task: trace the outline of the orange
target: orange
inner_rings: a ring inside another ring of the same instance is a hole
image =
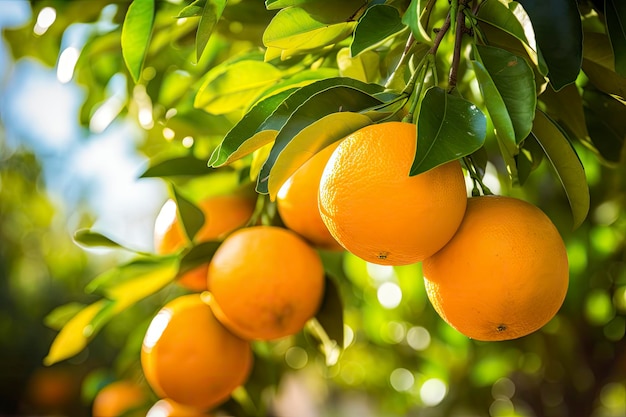
[[[80,397],[81,376],[70,368],[57,365],[53,367],[37,368],[31,375],[28,380],[26,387],[26,401],[28,405],[43,414],[62,414],[67,413],[68,408],[78,401]]]
[[[157,395],[187,406],[203,410],[208,409],[225,401],[235,388],[245,383],[252,367],[252,354],[250,344],[231,333],[215,318],[211,308],[203,299],[202,294],[190,294],[176,298],[165,305],[153,319],[144,338],[141,354],[141,363],[146,379]]]
[[[300,331],[308,320],[316,314],[322,299],[324,288],[324,270],[318,254],[305,241],[292,231],[283,228],[270,226],[256,226],[237,230],[226,238],[214,255],[209,266],[210,283],[209,287],[216,305],[214,309],[216,316],[235,333],[246,339],[253,340],[270,340],[294,334]]]
[[[121,380],[112,383],[106,386],[99,391],[94,400],[92,407],[92,415],[95,417],[117,417],[128,414],[132,411],[139,411],[149,398],[140,385],[127,380]]]
[[[195,408],[186,406],[175,402],[167,398],[158,400],[148,411],[145,417],[210,417],[210,415],[202,412],[202,411]]]
[[[246,224],[251,217],[255,207],[254,200],[247,196],[236,194],[231,195],[215,196],[201,201],[198,205],[205,217],[205,223],[196,235],[194,240],[198,243],[220,239],[237,228]],[[154,236],[155,248],[158,254],[172,254],[182,249],[188,244],[177,215],[176,203],[172,200],[168,200],[161,209],[156,219]],[[182,286],[193,291],[202,291],[206,289],[208,262],[180,276],[177,282]]]
[[[318,207],[318,195],[320,180],[325,166],[338,143],[335,143],[320,151],[299,168],[280,189],[277,195],[277,209],[286,227],[294,231],[319,248],[333,250],[339,250],[343,249],[332,236],[321,218]]]
[[[367,126],[357,131],[345,138],[334,152],[326,166],[320,182],[319,209],[324,222],[333,236],[342,246],[355,255],[369,262],[386,265],[404,265],[419,262],[441,249],[453,236],[462,220],[466,205],[467,196],[462,169],[458,161],[446,163],[419,175],[410,177],[409,173],[416,150],[416,128],[414,124],[399,122],[389,122]]]
[[[515,198],[490,196],[469,199],[465,217],[457,233],[443,249],[423,262],[423,270],[428,297],[438,314],[453,327],[470,338],[487,341],[519,338],[535,331],[543,326],[557,313],[565,298],[569,278],[567,253],[561,236],[547,215],[534,205]]]

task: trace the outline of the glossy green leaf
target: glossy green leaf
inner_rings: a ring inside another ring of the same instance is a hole
[[[257,192],[264,194],[269,193],[268,181],[271,170],[279,155],[295,136],[305,128],[330,114],[338,112],[356,112],[380,105],[382,102],[370,94],[356,88],[344,85],[338,85],[318,92],[308,98],[294,111],[290,111],[288,118],[281,128],[268,158],[261,169],[257,183]]]
[[[183,228],[183,230],[189,241],[193,241],[194,237],[208,219],[206,219],[201,209],[186,198],[178,191],[176,187],[172,187],[172,192],[178,212],[178,216]]]
[[[187,155],[185,156],[172,158],[153,163],[140,175],[140,178],[162,177],[193,176],[199,176],[211,173],[212,171],[207,165],[206,161],[199,159],[192,155]]]
[[[557,91],[566,85],[574,82],[578,76],[581,67],[582,57],[582,44],[583,36],[581,19],[576,0],[520,0],[519,3],[524,7],[532,22],[538,47],[541,51],[548,68],[548,76],[551,83]]]
[[[505,50],[493,47],[476,45],[476,61],[472,61],[485,103],[490,115],[498,136],[513,150],[527,137],[531,130],[535,111],[536,103],[535,85],[533,71],[525,60]]]
[[[474,104],[462,98],[448,94],[442,89],[438,87],[432,87],[426,91],[422,101],[417,123],[417,145],[416,154],[410,172],[411,176],[417,175],[435,167],[473,153],[483,146],[486,135],[486,117]]]
[[[121,40],[122,50],[122,54],[127,67],[135,83],[139,81],[150,39],[154,22],[155,14],[155,0],[133,0],[129,7],[123,24]]]
[[[107,304],[107,300],[99,300],[81,310],[68,321],[54,339],[46,356],[43,361],[45,365],[49,366],[69,358],[75,355],[84,349],[88,344],[92,332],[87,331],[92,321],[95,317]]]
[[[626,3],[622,0],[605,0],[605,14],[606,24],[614,56],[614,61],[615,71],[623,77],[626,77]]]
[[[354,27],[354,22],[347,22],[345,21],[331,24],[318,20],[302,8],[296,7],[289,7],[279,11],[267,27],[263,35],[263,42],[265,46],[277,48],[284,50],[309,50],[314,49],[335,43],[347,37],[352,31]]]
[[[383,91],[385,87],[375,84],[368,84],[354,79],[343,77],[336,77],[317,81],[299,88],[295,92],[289,91],[282,92],[278,95],[261,100],[235,125],[212,155],[209,161],[210,166],[218,167],[250,153],[275,139],[278,131],[282,129],[294,111],[313,96],[321,91],[337,86],[352,87],[370,94],[375,94]]]
[[[196,57],[199,62],[211,35],[224,10],[227,0],[207,0],[203,8],[196,34]]]
[[[337,54],[337,63],[341,76],[353,78],[365,82],[375,82],[379,77],[380,72],[379,69],[380,58],[378,54],[372,51],[366,51],[354,57],[351,56],[349,48],[342,48]]]
[[[354,35],[350,45],[350,53],[353,58],[363,52],[371,49],[387,39],[398,34],[406,29],[399,12],[395,7],[380,4],[369,7],[357,24],[354,30]]]
[[[535,40],[534,31],[530,19],[523,8],[517,2],[513,1],[507,6],[497,0],[487,0],[481,4],[477,17],[480,20],[488,24],[505,32],[518,40],[541,74],[546,75],[548,70],[542,57],[538,50]]]
[[[219,66],[210,71],[195,97],[194,106],[213,114],[225,114],[240,109],[247,108],[266,89],[280,80],[282,76],[282,72],[272,65],[261,61],[243,60],[232,64]]]
[[[424,10],[424,0],[411,0],[411,1],[401,20],[403,24],[409,27],[414,37],[419,43],[432,44],[432,41],[426,30],[423,26],[421,20],[422,14]]]
[[[598,33],[586,32],[584,40],[584,49],[583,70],[593,85],[602,91],[608,94],[614,94],[626,99],[626,77],[621,76],[615,72],[614,57],[608,36]]]
[[[587,88],[584,92],[583,97],[585,106],[584,111],[585,117],[589,131],[591,142],[605,161],[614,164],[619,163],[622,159],[626,137],[626,106],[615,98],[607,94]]]
[[[278,132],[275,130],[260,131],[260,128],[267,118],[282,104],[285,99],[293,93],[296,89],[288,89],[257,102],[227,134],[220,144],[213,152],[209,160],[209,166],[216,167],[222,166],[251,153],[262,146],[274,140]]]
[[[124,246],[105,236],[97,232],[95,232],[90,229],[78,229],[74,234],[74,240],[77,244],[86,248],[92,248],[101,247],[121,249],[126,249]]]
[[[298,6],[306,3],[312,0],[266,0],[265,3],[267,10],[276,10],[287,7],[294,6]]]
[[[268,190],[271,200],[275,199],[280,188],[296,170],[319,151],[359,129],[373,123],[370,118],[362,114],[350,112],[339,112],[324,116],[303,129],[291,139],[278,155],[270,169],[268,184]]]
[[[562,186],[567,197],[572,211],[574,228],[580,226],[588,214],[590,202],[589,190],[583,166],[574,149],[565,135],[555,122],[539,109],[536,114],[532,132],[543,150],[549,162]]]

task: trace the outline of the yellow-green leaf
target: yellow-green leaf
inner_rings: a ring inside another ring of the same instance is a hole
[[[365,51],[354,57],[351,56],[350,48],[341,48],[337,55],[337,63],[339,70],[341,76],[353,78],[367,83],[374,82],[379,78],[379,65],[380,59],[378,54],[372,51]]]
[[[123,58],[129,71],[135,82],[139,81],[143,64],[150,39],[154,22],[155,10],[155,0],[133,0],[128,9],[122,28],[121,42]]]
[[[274,17],[266,29],[263,35],[263,41],[265,46],[285,50],[304,50],[313,49],[336,43],[349,35],[355,26],[355,22],[343,22],[331,24],[318,21],[303,9],[298,7],[290,7],[279,11]]]
[[[281,71],[269,63],[258,61],[244,60],[233,64],[220,66],[210,71],[195,97],[194,106],[213,114],[224,114],[249,107],[264,90],[281,79],[282,75]]]
[[[318,152],[327,146],[355,131],[372,123],[370,118],[362,114],[349,112],[339,112],[330,114],[304,128],[289,142],[278,156],[270,172],[268,187],[270,199],[274,200],[280,188],[297,169]]]
[[[71,357],[83,350],[88,343],[91,335],[89,327],[96,316],[107,304],[107,300],[100,300],[81,310],[66,323],[53,341],[47,356],[44,359],[44,364],[48,366]]]

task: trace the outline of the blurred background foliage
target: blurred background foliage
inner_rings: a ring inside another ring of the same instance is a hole
[[[190,153],[204,160],[236,120],[232,114],[213,115],[193,107],[194,93],[207,70],[243,51],[254,51],[272,15],[259,0],[235,2],[226,11],[200,62],[193,59],[194,25],[170,18],[181,10],[180,2],[160,2],[155,26],[166,29],[155,34],[142,77],[148,81],[134,85],[123,68],[118,29],[129,2],[89,1],[2,1],[3,47],[0,56],[0,347],[0,415],[89,415],[90,404],[99,388],[115,379],[129,378],[143,384],[137,355],[149,320],[165,301],[184,292],[174,284],[140,302],[110,321],[79,356],[46,368],[41,364],[58,329],[46,325],[46,316],[59,305],[95,301],[82,290],[92,277],[125,259],[125,253],[82,250],[70,238],[75,230],[96,225],[138,249],[151,250],[151,228],[157,211],[167,197],[166,187],[159,179],[137,178],[151,161]],[[581,416],[608,417],[626,416],[626,201],[624,197],[626,174],[623,152],[618,166],[603,165],[589,149],[576,145],[591,189],[591,211],[584,224],[572,232],[568,201],[547,166],[533,171],[523,188],[512,187],[497,158],[489,164],[485,181],[494,192],[518,196],[538,205],[552,218],[566,240],[570,261],[570,286],[565,303],[556,318],[541,330],[519,340],[491,343],[471,341],[445,324],[427,302],[419,265],[392,268],[368,264],[349,254],[322,253],[325,264],[340,292],[344,308],[344,349],[336,361],[321,354],[316,341],[306,332],[282,341],[255,344],[256,366],[247,388],[251,402],[268,402],[273,415],[284,417],[333,416]],[[227,170],[190,180],[172,179],[193,197],[235,186],[237,170]],[[254,413],[254,406],[237,395],[223,407],[230,414]],[[73,89],[74,107],[63,106],[61,90]],[[73,138],[55,136],[56,124],[66,123]],[[52,22],[39,21],[47,6],[56,12]],[[451,46],[443,43],[441,56],[451,56]],[[57,107],[75,112],[58,118]],[[69,77],[64,71],[64,59],[71,61]]]

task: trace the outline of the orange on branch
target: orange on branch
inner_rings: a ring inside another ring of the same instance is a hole
[[[281,218],[287,227],[305,238],[315,246],[323,249],[336,250],[342,250],[341,245],[335,240],[322,220],[318,206],[318,197],[320,180],[326,164],[338,143],[335,143],[320,151],[299,168],[280,189],[277,195],[277,208]]]
[[[416,151],[416,128],[414,124],[399,122],[388,122],[368,126],[357,131],[345,138],[334,152],[325,168],[320,184],[319,207],[322,218],[331,233],[342,246],[355,255],[369,262],[387,265],[404,265],[418,262],[433,254],[446,244],[454,234],[462,220],[466,205],[467,195],[462,169],[458,161],[449,162],[418,175],[410,177],[409,173]]]
[[[319,256],[305,241],[292,231],[283,228],[270,226],[256,226],[238,230],[225,239],[214,255],[209,266],[209,274],[211,278],[209,285],[215,304],[215,313],[220,320],[235,333],[248,340],[270,340],[294,334],[301,330],[307,321],[314,316],[320,305],[324,290],[324,270]]]
[[[126,380],[121,380],[112,383],[101,389],[96,396],[92,405],[92,415],[100,417],[119,417],[123,415],[137,415],[135,414],[128,414],[134,411],[139,412],[142,406],[146,404],[148,398],[147,394],[141,386],[133,382]]]
[[[168,398],[181,404],[203,410],[213,407],[227,400],[235,389],[246,382],[252,366],[252,352],[249,342],[243,340],[229,331],[216,319],[210,306],[206,303],[201,294],[189,294],[175,299],[166,304],[152,320],[143,342],[141,354],[141,362],[145,377],[157,395],[162,398]]]
[[[537,207],[525,201],[508,197],[487,196],[469,199],[465,217],[457,233],[443,249],[423,262],[423,270],[428,297],[438,314],[453,327],[470,338],[487,341],[512,339],[522,337],[539,329],[552,319],[564,301],[569,281],[568,260],[565,246],[558,231],[546,214]]]

